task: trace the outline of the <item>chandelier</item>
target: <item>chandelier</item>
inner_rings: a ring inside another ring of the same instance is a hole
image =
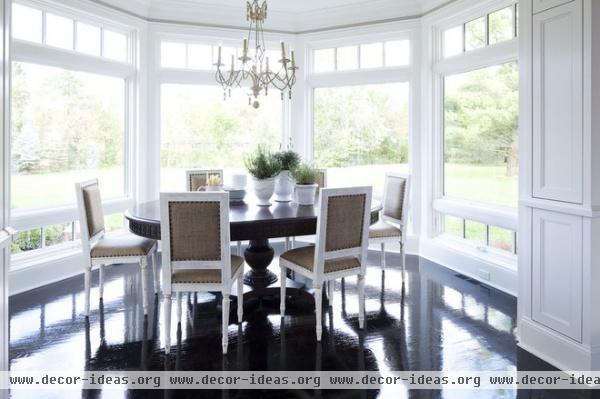
[[[296,66],[294,51],[288,56],[285,43],[281,41],[281,55],[279,60],[270,60],[266,53],[266,48],[263,29],[263,24],[267,17],[267,4],[265,0],[259,7],[258,0],[247,1],[247,19],[250,23],[248,37],[244,38],[242,55],[236,59],[239,61],[237,69],[235,56],[231,56],[231,64],[224,64],[230,60],[222,60],[222,49],[219,45],[218,54],[216,80],[223,88],[225,99],[231,96],[231,88],[241,87],[245,84],[249,84],[249,104],[258,109],[260,105],[258,98],[262,92],[267,96],[270,88],[280,90],[282,101],[287,90],[290,100],[292,96],[292,88],[296,82],[296,71],[300,68]],[[254,50],[251,54],[248,47],[254,43]],[[270,62],[278,68],[272,69]]]

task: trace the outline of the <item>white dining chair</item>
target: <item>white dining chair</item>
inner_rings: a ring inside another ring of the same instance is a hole
[[[410,184],[410,175],[395,173],[387,173],[385,177],[384,192],[380,221],[369,228],[369,240],[371,244],[375,244],[379,243],[381,246],[381,268],[386,269],[386,256],[385,247],[387,243],[399,243],[400,247],[402,274],[404,279],[405,261],[405,247],[407,218],[409,206]]]
[[[364,280],[367,270],[368,234],[369,229],[372,192],[372,187],[355,187],[355,188],[321,189],[319,196],[319,211],[317,225],[316,245],[297,248],[284,252],[280,257],[281,281],[285,281],[288,269],[313,281],[316,312],[316,333],[317,341],[321,341],[322,331],[322,289],[324,284],[328,282],[328,298],[331,303],[333,299],[333,280],[355,275],[358,277],[359,304],[359,327],[363,329],[365,316],[364,301]],[[286,284],[281,284],[281,294],[280,308],[281,316],[285,316],[286,298]]]
[[[182,315],[181,294],[185,292],[222,292],[222,353],[227,354],[230,295],[233,283],[237,281],[237,310],[238,322],[242,323],[243,313],[243,258],[231,254],[230,241],[229,206],[229,194],[225,192],[198,192],[194,193],[160,193],[161,221],[161,239],[163,247],[162,262],[165,326],[165,353],[170,353],[171,296],[174,291],[177,296],[177,317],[180,324]]]
[[[80,219],[81,239],[84,258],[85,315],[89,317],[90,307],[91,275],[93,267],[99,266],[99,298],[103,299],[104,287],[104,266],[118,264],[139,263],[141,268],[141,277],[144,315],[148,315],[148,299],[147,286],[148,258],[152,256],[154,293],[157,294],[159,286],[156,255],[157,249],[156,241],[136,236],[130,233],[105,233],[104,216],[100,191],[97,179],[77,183],[75,187]]]
[[[218,176],[223,183],[224,181],[224,174],[222,169],[196,169],[186,171],[186,183],[188,192],[194,192],[199,191],[200,188],[205,187],[210,176]],[[237,251],[237,255],[242,256],[242,241],[237,241],[236,245]]]
[[[218,176],[222,183],[224,175],[222,169],[197,169],[193,170],[186,170],[186,186],[188,192],[194,192],[206,186],[208,181],[209,177],[214,176]]]
[[[317,195],[320,189],[327,187],[327,169],[318,169],[317,182],[316,180],[317,188]],[[296,237],[286,237],[285,242],[285,251],[295,248],[296,244]]]

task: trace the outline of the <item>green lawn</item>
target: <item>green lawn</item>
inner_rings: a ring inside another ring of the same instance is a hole
[[[75,190],[74,186],[76,182],[94,178],[98,178],[103,198],[115,198],[123,195],[124,189],[124,174],[122,168],[110,168],[112,169],[89,170],[82,170],[67,172],[24,175],[13,174],[11,178],[11,205],[13,209],[55,206],[75,203]]]
[[[518,203],[518,176],[514,176],[506,177],[506,166],[487,166],[464,164],[451,164],[447,163],[445,166],[445,195],[449,197],[463,199],[491,204],[516,208]]]

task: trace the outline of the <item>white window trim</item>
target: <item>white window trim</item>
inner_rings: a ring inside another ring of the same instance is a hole
[[[513,0],[492,1],[488,1],[484,4],[468,9],[462,13],[456,13],[452,17],[432,26],[430,31],[433,39],[433,60],[431,76],[432,87],[433,143],[434,148],[432,189],[433,195],[431,208],[432,216],[429,220],[433,222],[432,232],[434,236],[444,232],[439,230],[443,224],[439,222],[439,216],[435,213],[442,213],[503,228],[518,232],[518,209],[473,202],[466,200],[449,198],[444,196],[444,82],[446,76],[468,72],[510,62],[518,62],[518,42],[517,38],[445,58],[443,56],[443,33],[445,29],[464,24],[472,20],[514,4]]]
[[[156,157],[154,168],[158,173],[155,192],[159,193],[161,184],[160,177],[161,163],[160,158],[162,130],[161,107],[162,86],[171,84],[212,86],[221,87],[216,81],[215,76],[216,71],[161,67],[161,42],[167,42],[191,44],[216,45],[228,46],[237,48],[242,46],[242,38],[247,35],[247,30],[223,29],[210,29],[199,27],[174,26],[156,23],[150,25],[151,31],[151,43],[153,56],[148,57],[154,66],[149,80],[150,94],[155,96],[149,115],[154,115],[150,123],[154,125],[154,153]],[[281,145],[284,149],[291,138],[291,102],[286,94],[282,102]],[[297,51],[295,35],[265,33],[265,41],[268,50],[280,50],[279,39],[283,40],[293,49]],[[273,90],[268,96],[279,96],[279,91]],[[294,90],[298,97],[300,90]]]
[[[314,90],[320,88],[369,85],[374,84],[401,83],[409,83],[409,170],[414,170],[415,160],[418,149],[414,145],[414,121],[419,117],[415,111],[415,90],[418,91],[418,72],[417,52],[415,44],[417,36],[416,27],[412,22],[407,22],[394,29],[386,29],[388,26],[370,27],[367,34],[355,33],[349,36],[343,36],[344,31],[329,32],[317,35],[307,35],[304,50],[305,58],[304,67],[307,72],[305,84],[305,109],[306,121],[303,157],[309,161],[314,162],[314,139],[315,135],[314,116]],[[335,47],[342,47],[379,42],[392,41],[394,40],[409,40],[410,56],[410,65],[400,67],[386,67],[345,71],[335,71],[324,73],[314,71],[314,51],[319,49]]]
[[[124,79],[125,87],[123,153],[124,197],[103,200],[103,206],[106,214],[120,213],[128,209],[136,199],[137,163],[138,152],[135,142],[137,141],[139,80],[140,62],[138,41],[144,25],[135,19],[122,16],[99,6],[74,4],[72,0],[65,0],[63,5],[59,6],[53,2],[42,0],[18,0],[17,3],[78,21],[91,24],[127,35],[127,63],[99,56],[90,55],[71,50],[57,48],[43,44],[17,39],[11,39],[11,61],[22,62]],[[19,232],[79,220],[75,197],[71,203],[40,208],[24,208],[12,210],[11,223]],[[17,262],[13,262],[11,270],[16,270],[50,251],[57,254],[63,250],[66,256],[73,248],[69,245],[32,251],[32,255],[25,253],[17,254]]]

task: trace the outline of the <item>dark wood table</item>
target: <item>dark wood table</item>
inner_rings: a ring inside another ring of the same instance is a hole
[[[274,257],[274,251],[269,243],[269,239],[289,237],[296,237],[316,234],[317,217],[319,210],[318,200],[314,206],[300,206],[296,203],[281,203],[275,202],[269,207],[257,206],[252,198],[248,198],[244,203],[230,203],[230,233],[231,241],[249,241],[249,245],[244,252],[245,261],[252,268],[244,275],[244,283],[252,288],[253,295],[260,297],[267,295],[279,295],[279,284],[275,284],[279,278],[268,269]],[[155,201],[137,205],[128,210],[125,215],[132,233],[140,236],[157,240],[161,240],[160,223],[160,205],[159,201]],[[374,224],[378,219],[381,208],[380,202],[375,200],[372,204],[371,215],[371,220]],[[296,290],[303,289],[304,285],[291,280],[286,282],[291,294]]]

